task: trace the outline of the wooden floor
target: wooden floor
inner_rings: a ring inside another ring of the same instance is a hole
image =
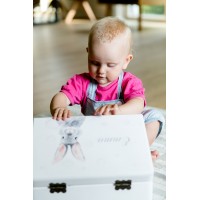
[[[85,49],[87,46],[87,39],[89,30],[92,24],[89,20],[83,21],[75,20],[71,25],[67,25],[62,21],[56,24],[42,25],[38,25],[33,27],[33,86],[33,115],[44,114],[49,114],[49,106],[52,96],[59,91],[62,84],[65,84],[68,78],[77,73],[87,72],[87,54]],[[134,41],[134,58],[129,65],[127,70],[136,75],[143,80],[143,83],[145,88],[147,101],[147,105],[160,108],[166,108],[166,34],[165,26],[159,27],[143,26],[143,30],[139,33],[136,27],[132,26]]]

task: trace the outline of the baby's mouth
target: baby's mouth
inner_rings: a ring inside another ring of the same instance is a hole
[[[103,76],[97,76],[97,78],[102,79],[106,78]]]

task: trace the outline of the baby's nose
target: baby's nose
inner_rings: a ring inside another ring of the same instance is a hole
[[[99,68],[98,73],[100,74],[104,74],[106,71],[106,67],[103,65],[102,64]]]

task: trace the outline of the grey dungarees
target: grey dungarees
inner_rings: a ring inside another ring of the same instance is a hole
[[[83,114],[88,116],[89,115],[94,115],[95,110],[100,107],[105,105],[112,104],[122,104],[124,103],[123,99],[120,99],[121,93],[121,87],[123,79],[123,74],[125,73],[121,73],[118,80],[118,88],[117,99],[113,100],[105,101],[97,101],[95,100],[96,94],[97,85],[95,81],[93,80],[90,81],[87,91],[87,95],[86,104],[83,110]]]

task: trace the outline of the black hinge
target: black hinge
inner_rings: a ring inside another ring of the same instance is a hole
[[[122,190],[126,189],[130,190],[131,188],[131,180],[126,180],[128,181],[123,180],[121,181],[117,180],[117,182],[116,180],[114,186],[115,184],[115,190],[117,190],[122,189]]]
[[[50,183],[48,188],[49,188],[50,193],[52,193],[57,192],[57,193],[61,192],[65,193],[66,191],[66,183]]]

